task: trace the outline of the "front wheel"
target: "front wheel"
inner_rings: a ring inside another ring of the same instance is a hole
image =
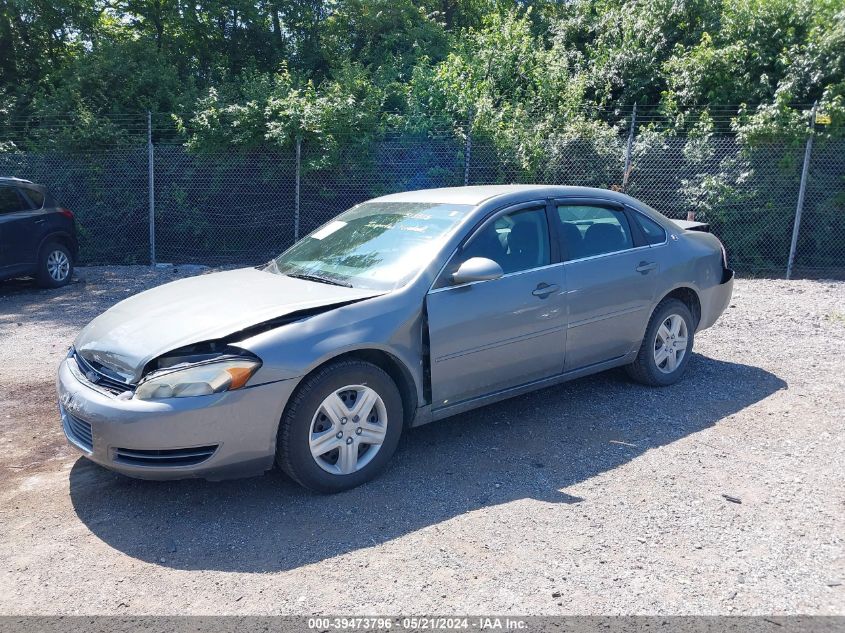
[[[694,340],[694,320],[688,307],[682,302],[676,299],[666,299],[657,306],[648,325],[640,350],[634,362],[626,367],[628,375],[638,382],[652,386],[666,386],[676,383],[683,376],[691,354]]]
[[[318,492],[333,493],[357,486],[373,478],[382,471],[396,450],[403,427],[403,403],[398,389],[388,374],[373,364],[356,360],[346,360],[327,365],[305,379],[289,402],[278,431],[276,461],[280,468],[301,485]]]

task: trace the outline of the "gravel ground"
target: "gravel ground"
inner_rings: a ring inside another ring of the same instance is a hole
[[[307,493],[276,472],[258,478],[224,483],[135,481],[109,472],[81,458],[64,443],[55,406],[54,370],[76,333],[91,318],[125,296],[190,272],[111,267],[82,269],[83,280],[58,291],[42,291],[21,280],[0,285],[0,614],[496,613],[501,614],[845,614],[845,459],[845,282],[738,280],[731,306],[717,325],[699,336],[686,379],[671,388],[651,389],[631,384],[618,371],[583,379],[407,432],[390,469],[378,481],[331,498]]]

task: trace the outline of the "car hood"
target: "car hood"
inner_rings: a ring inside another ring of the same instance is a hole
[[[383,294],[379,291],[349,288],[304,280],[247,268],[193,277],[172,282],[138,294],[120,302],[89,323],[77,337],[74,347],[86,360],[96,362],[118,373],[128,382],[136,382],[147,363],[165,353],[184,346],[225,337],[255,325],[296,312],[346,303]]]

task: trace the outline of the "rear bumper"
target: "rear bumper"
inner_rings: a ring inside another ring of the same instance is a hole
[[[174,479],[199,477],[214,480],[260,474],[273,466],[277,429],[284,407],[295,386],[296,380],[287,380],[214,395],[156,401],[120,400],[90,388],[77,378],[70,365],[72,358],[64,360],[59,369],[57,385],[63,429],[70,444],[94,462],[127,475],[147,479]]]
[[[701,316],[697,330],[703,330],[713,325],[729,305],[732,296],[735,274],[733,270],[729,269],[724,269],[721,283],[710,288],[700,292]]]

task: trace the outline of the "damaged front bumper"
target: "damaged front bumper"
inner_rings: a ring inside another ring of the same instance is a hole
[[[87,384],[71,356],[64,360],[59,369],[57,383],[62,426],[69,443],[91,460],[103,466],[130,476],[147,479],[174,479],[198,477],[214,480],[260,474],[272,467],[278,426],[283,411],[297,381],[287,380],[245,387],[239,390],[210,395],[151,401],[117,398]]]

